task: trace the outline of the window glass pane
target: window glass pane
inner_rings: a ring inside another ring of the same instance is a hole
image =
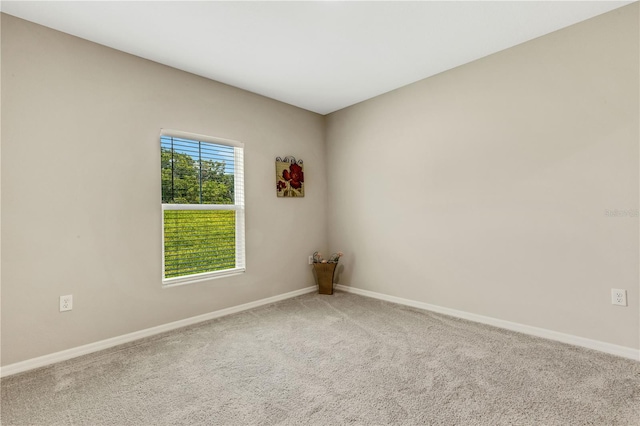
[[[165,278],[169,278],[181,276],[236,268],[236,212],[232,210],[164,210],[164,238]]]
[[[161,136],[162,199],[162,203],[171,204],[234,204],[235,199],[234,182],[235,167],[234,160],[234,147],[166,136]]]

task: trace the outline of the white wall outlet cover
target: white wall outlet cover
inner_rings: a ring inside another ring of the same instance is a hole
[[[627,306],[627,303],[626,290],[622,289],[611,289],[611,303],[615,305],[626,306]]]
[[[60,307],[60,312],[68,311],[72,310],[73,304],[73,296],[71,295],[66,295],[64,296],[60,296],[60,302],[59,309]]]
[[[313,256],[309,256],[308,258],[308,262],[309,264],[313,264]]]

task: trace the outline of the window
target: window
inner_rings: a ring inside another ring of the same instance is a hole
[[[163,130],[160,137],[161,147],[162,208],[163,214],[163,285],[174,285],[243,272],[245,271],[243,145],[238,142],[175,131]]]

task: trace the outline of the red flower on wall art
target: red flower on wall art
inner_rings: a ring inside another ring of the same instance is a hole
[[[277,197],[304,197],[304,179],[303,164],[302,160],[296,160],[293,156],[288,156],[283,159],[279,157],[276,160],[276,181]]]
[[[291,164],[288,171],[284,169],[283,174],[284,179],[290,183],[291,187],[296,189],[300,189],[304,180],[304,175],[302,169],[303,168],[296,164]]]

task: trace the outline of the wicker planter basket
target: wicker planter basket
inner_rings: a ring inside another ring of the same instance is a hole
[[[326,294],[330,295],[333,294],[333,282],[334,274],[336,267],[339,263],[314,263],[313,266],[316,279],[319,289],[319,294]]]

